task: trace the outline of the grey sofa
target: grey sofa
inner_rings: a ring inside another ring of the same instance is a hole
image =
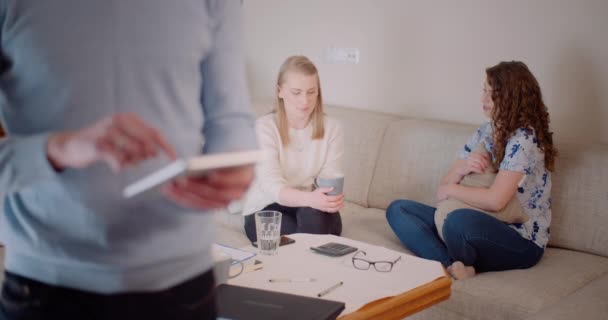
[[[415,315],[411,319],[596,319],[608,319],[608,145],[573,146],[557,142],[560,153],[553,179],[553,216],[550,245],[540,263],[531,269],[484,273],[466,281],[453,281],[451,299]],[[394,116],[342,107],[327,107],[326,112],[342,122],[345,133],[345,192],[347,203],[341,212],[343,220],[343,236],[408,253],[390,229],[385,219],[385,209],[394,199],[407,198],[433,205],[436,187],[465,141],[475,130],[476,126]],[[248,244],[243,229],[243,217],[239,214],[221,214],[216,215],[219,242],[241,247]],[[255,108],[259,116],[272,110],[271,103],[258,103]]]

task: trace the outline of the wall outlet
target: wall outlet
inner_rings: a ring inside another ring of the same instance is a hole
[[[360,52],[358,48],[348,48],[332,47],[328,47],[326,57],[326,62],[331,63],[337,63],[358,64],[360,57]]]

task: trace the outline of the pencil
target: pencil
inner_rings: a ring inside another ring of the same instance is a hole
[[[344,284],[343,281],[341,281],[330,287],[325,290],[324,290],[317,294],[318,297],[322,297],[322,296],[326,295],[337,288],[343,285]]]

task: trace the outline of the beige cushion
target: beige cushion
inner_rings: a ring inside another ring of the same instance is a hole
[[[217,212],[209,213],[214,215],[214,220],[217,225],[234,231],[240,231],[244,232],[244,217],[241,212],[230,213],[226,210],[217,210]]]
[[[403,246],[386,221],[385,214],[383,210],[372,208],[366,208],[350,202],[345,202],[345,207],[340,211],[343,225],[342,236],[348,238],[388,248],[397,251],[411,254],[412,253]]]
[[[382,143],[382,139],[389,124],[397,120],[397,117],[390,116],[372,112],[330,106],[325,108],[326,113],[336,118],[341,122],[344,132],[344,175],[345,177],[344,194],[347,200],[365,207],[368,207],[368,194],[376,162]]]
[[[472,209],[486,213],[504,222],[511,223],[524,223],[529,220],[529,216],[524,212],[518,199],[514,195],[502,211],[494,212],[484,210],[474,207],[456,199],[447,199],[439,203],[434,215],[435,223],[439,236],[443,239],[442,231],[445,220],[450,213],[458,209]],[[482,174],[472,173],[464,177],[459,184],[471,187],[486,188],[492,186],[496,176],[489,165]],[[489,153],[481,142],[472,153],[476,153],[489,156]]]
[[[552,175],[552,216],[550,246],[555,246],[608,256],[608,145],[593,144],[581,147],[572,145],[558,144],[560,154],[556,163],[556,171]]]
[[[403,319],[406,320],[474,320],[468,316],[440,307],[447,302],[445,301],[432,307],[421,311]],[[490,318],[483,318],[484,320]]]
[[[445,122],[416,119],[404,119],[390,124],[384,139],[374,174],[370,191],[369,203],[370,207],[385,209],[393,201],[397,199],[410,199],[434,206],[436,190],[442,176],[448,171],[451,164],[456,158],[459,151],[467,140],[474,132],[477,127]]]
[[[453,281],[452,286],[452,295],[448,300],[419,314],[421,319],[446,319],[440,316],[447,314],[459,314],[471,319],[485,319],[502,320],[525,319],[541,310],[553,305],[559,305],[560,300],[574,293],[608,272],[608,259],[600,256],[567,250],[549,248],[539,263],[530,269],[483,273],[464,281]],[[579,319],[598,319],[585,317],[584,312]]]
[[[219,243],[236,248],[241,248],[246,247],[252,245],[248,239],[245,234],[244,230],[239,231],[229,230],[225,230],[223,229],[217,233],[216,243]]]
[[[608,275],[604,275],[599,279],[595,280],[586,286],[566,298],[544,308],[527,320],[560,320],[583,319],[604,319],[608,317]]]

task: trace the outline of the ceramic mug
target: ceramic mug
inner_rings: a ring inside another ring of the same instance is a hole
[[[229,254],[220,251],[216,251],[213,253],[214,261],[214,265],[213,270],[215,278],[216,284],[217,285],[225,283],[230,279],[235,278],[243,272],[244,266],[242,261],[233,260]],[[235,268],[239,271],[234,271]]]
[[[325,194],[332,196],[339,195],[343,193],[344,179],[344,175],[335,175],[333,176],[318,176],[315,180],[315,187],[318,188],[333,187],[333,190]]]

